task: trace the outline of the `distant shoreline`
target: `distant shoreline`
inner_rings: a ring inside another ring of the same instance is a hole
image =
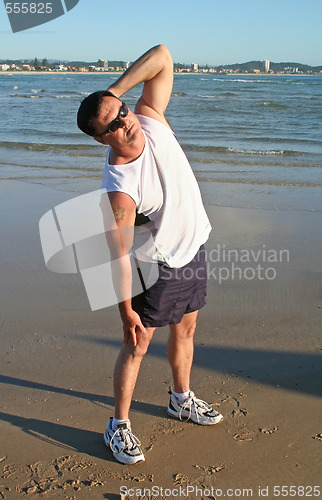
[[[272,76],[304,77],[322,76],[322,74],[312,73],[314,74],[300,73],[214,73],[192,72],[174,72],[174,75],[178,75],[181,76],[185,75],[200,76],[265,76],[263,77]],[[55,71],[51,72],[47,71],[0,71],[0,76],[4,75],[8,76],[21,75],[75,75],[98,75],[102,76],[113,75],[118,75],[122,76],[123,72],[90,72],[68,71]]]

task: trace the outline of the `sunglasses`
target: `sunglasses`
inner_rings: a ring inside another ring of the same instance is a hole
[[[96,134],[96,137],[100,137],[108,133],[112,133],[119,129],[122,125],[121,119],[127,116],[129,111],[128,107],[122,102],[120,109],[116,118],[110,122],[106,130],[100,134]]]

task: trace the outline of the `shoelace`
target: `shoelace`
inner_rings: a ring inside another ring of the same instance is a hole
[[[213,409],[209,404],[204,401],[199,399],[193,394],[188,399],[184,401],[179,413],[179,419],[182,420],[182,414],[183,410],[189,408],[189,416],[185,419],[186,421],[190,419],[192,412],[193,408],[197,417],[197,421],[199,422],[199,414],[197,410],[198,406],[206,410],[213,410]]]
[[[110,441],[110,447],[113,453],[118,453],[122,452],[125,448],[131,449],[137,446],[140,447],[141,443],[138,438],[134,435],[130,429],[123,429],[118,428],[114,433]],[[120,435],[120,441],[121,441],[123,445],[120,451],[113,448],[113,442],[116,436],[117,436]]]

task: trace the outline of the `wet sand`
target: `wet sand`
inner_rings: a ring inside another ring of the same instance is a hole
[[[91,312],[80,275],[53,274],[46,269],[39,240],[38,223],[43,213],[74,195],[43,186],[5,180],[0,187],[2,230],[0,266],[1,270],[1,369],[0,498],[16,499],[41,495],[48,498],[105,499],[120,499],[120,487],[129,488],[133,498],[156,498],[210,498],[231,497],[276,498],[279,486],[295,486],[298,496],[315,496],[313,488],[321,483],[321,352],[321,302],[321,213],[214,207],[206,206],[214,229],[207,244],[209,272],[208,305],[200,312],[196,338],[192,388],[199,397],[213,403],[224,416],[223,422],[210,428],[169,419],[166,414],[171,376],[166,357],[167,328],[158,329],[142,366],[134,396],[131,417],[133,431],[141,440],[147,462],[133,466],[124,466],[116,462],[102,440],[106,422],[113,412],[112,376],[114,363],[122,339],[120,318],[116,307]],[[234,262],[235,272],[228,258],[227,250],[235,250],[234,256],[245,261]],[[260,263],[264,279],[250,278]],[[245,250],[254,252],[247,262]],[[276,251],[277,262],[268,250]]]

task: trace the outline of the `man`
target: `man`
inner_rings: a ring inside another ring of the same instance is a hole
[[[106,188],[119,232],[118,244],[115,240],[116,255],[125,256],[113,278],[121,298],[119,306],[124,332],[124,341],[117,360],[114,373],[115,416],[109,420],[103,441],[112,449],[115,458],[122,463],[130,464],[145,460],[138,439],[132,434],[129,417],[130,405],[142,358],[146,352],[156,327],[170,325],[167,353],[173,374],[174,390],[170,395],[168,415],[184,420],[190,420],[203,425],[216,424],[222,419],[221,415],[205,402],[197,398],[190,389],[190,375],[193,358],[193,341],[198,311],[205,304],[206,286],[206,265],[202,245],[207,241],[211,227],[202,203],[199,188],[190,166],[164,115],[171,95],[173,83],[173,61],[167,48],[161,44],[146,52],[106,91],[94,92],[83,101],[78,112],[78,127],[101,144],[110,146],[108,153],[102,187]],[[133,242],[133,237],[124,237],[124,228],[134,228],[137,215],[144,215],[153,236],[153,243],[145,247],[145,255],[136,254],[137,259],[158,263],[159,277],[155,284],[131,300],[130,295],[132,272],[128,253]],[[142,95],[136,105],[134,115],[119,98],[140,83],[144,83]]]

